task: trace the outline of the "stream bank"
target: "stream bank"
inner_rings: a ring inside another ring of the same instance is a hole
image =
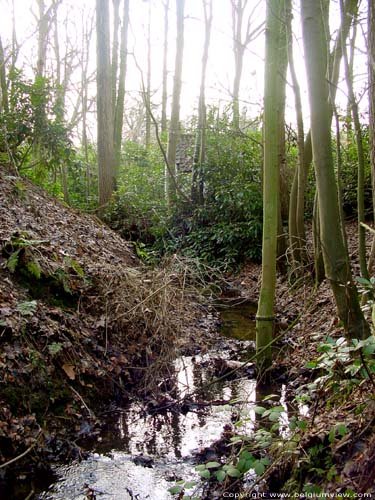
[[[125,407],[113,409],[103,427],[94,440],[88,440],[80,445],[90,454],[87,460],[54,469],[60,480],[36,498],[47,500],[67,500],[91,498],[127,500],[167,500],[174,498],[167,491],[179,480],[197,480],[199,476],[195,470],[195,465],[211,461],[220,461],[229,452],[227,438],[235,434],[235,425],[241,418],[246,420],[240,430],[251,436],[256,424],[256,414],[252,408],[267,395],[277,396],[286,409],[280,416],[281,429],[286,430],[288,425],[288,409],[285,398],[286,390],[285,384],[259,388],[256,381],[254,364],[243,364],[255,350],[255,337],[254,304],[242,299],[235,301],[226,301],[215,305],[219,312],[220,324],[216,345],[204,353],[179,357],[174,361],[175,372],[170,381],[170,391],[147,401],[132,401]]]

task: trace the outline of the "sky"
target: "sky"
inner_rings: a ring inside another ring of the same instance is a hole
[[[217,105],[222,109],[230,103],[230,94],[234,73],[230,0],[213,0],[213,23],[207,75],[207,102]],[[186,120],[196,111],[199,92],[204,31],[202,0],[186,0],[185,9],[185,34],[182,95],[181,100],[181,117]],[[32,76],[29,68],[36,64],[36,21],[33,13],[37,13],[37,1],[33,0],[0,0],[2,15],[0,19],[0,27],[4,47],[11,38],[11,6],[13,1],[14,5],[18,40],[22,45],[20,61]],[[140,99],[140,74],[135,63],[135,59],[140,67],[146,68],[147,52],[147,35],[148,1],[142,0],[130,0],[130,19],[128,68],[126,88],[131,98]],[[246,48],[241,89],[241,109],[246,109],[246,117],[253,118],[260,115],[262,109],[264,78],[264,35],[263,33]],[[158,105],[161,101],[161,95],[164,18],[163,0],[151,0],[152,64],[152,74],[153,104]],[[69,39],[73,46],[80,43],[79,23],[82,18],[87,19],[95,10],[95,0],[63,0],[59,12],[60,24],[67,18]],[[299,2],[294,2],[294,42],[295,60],[303,98],[304,113],[307,121],[309,115],[300,25]],[[174,63],[175,39],[175,0],[170,0],[168,82],[170,95],[172,90]],[[356,79],[358,96],[362,92],[365,84],[366,62],[364,51],[365,44],[361,30],[358,30],[358,43],[359,49],[355,72],[360,76]],[[259,26],[265,19],[265,0],[248,0],[248,13],[257,5],[253,18],[253,27]],[[287,87],[286,121],[290,123],[295,122],[293,93],[290,84]],[[339,20],[337,0],[332,0],[331,31],[337,27]],[[340,85],[338,95],[339,105],[345,108],[346,98],[345,86]],[[95,40],[92,41],[90,59],[90,70],[95,73]],[[78,70],[75,75],[76,85],[80,82]],[[366,110],[366,100],[362,100],[362,110]],[[94,84],[91,89],[93,97],[96,90]],[[48,7],[52,0],[45,0]]]

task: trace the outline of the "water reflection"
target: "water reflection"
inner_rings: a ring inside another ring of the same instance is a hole
[[[252,379],[241,378],[230,381],[223,380],[212,385],[212,374],[208,362],[210,355],[180,358],[176,363],[177,375],[177,392],[179,399],[189,410],[182,413],[180,404],[160,413],[151,414],[144,411],[140,412],[138,405],[129,405],[119,417],[116,430],[112,429],[110,434],[102,437],[102,442],[95,446],[95,451],[104,452],[108,450],[109,439],[113,447],[132,455],[141,454],[172,459],[178,459],[188,457],[198,450],[209,445],[220,438],[224,425],[233,422],[238,418],[242,407],[250,407],[256,400],[256,381]],[[252,430],[253,424],[248,424],[247,432]]]
[[[289,418],[293,411],[286,397],[286,386],[259,386],[249,371],[243,368],[233,373],[232,368],[238,366],[244,355],[248,356],[250,346],[254,346],[255,334],[255,305],[245,302],[231,307],[220,306],[221,333],[229,338],[221,341],[220,347],[204,355],[181,357],[175,361],[175,375],[171,395],[165,395],[165,401],[156,401],[152,410],[145,403],[131,403],[108,424],[107,430],[100,435],[97,443],[91,447],[92,454],[89,460],[58,471],[62,480],[40,498],[51,500],[68,500],[86,498],[85,489],[88,485],[100,493],[100,499],[127,500],[132,497],[141,500],[167,500],[172,498],[166,490],[179,478],[190,479],[195,477],[194,466],[197,454],[220,439],[225,426],[240,423],[236,431],[248,436],[252,434],[260,417],[254,410],[255,403],[265,406],[274,404],[273,402],[263,403],[264,397],[273,394],[272,401],[283,407],[279,421],[279,432],[282,437],[289,437]],[[267,427],[266,419],[261,419],[261,427]],[[229,375],[217,380],[217,376],[223,373]]]

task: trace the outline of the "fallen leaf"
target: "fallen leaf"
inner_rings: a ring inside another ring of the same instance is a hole
[[[66,374],[69,378],[69,379],[74,380],[76,375],[75,374],[75,369],[73,365],[65,363],[66,364],[62,365],[62,368]]]

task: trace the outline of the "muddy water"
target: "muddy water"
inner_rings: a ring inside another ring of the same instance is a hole
[[[223,339],[217,349],[213,349],[205,355],[181,357],[175,362],[177,394],[177,403],[166,396],[163,402],[156,401],[153,413],[142,404],[134,402],[119,412],[110,416],[107,428],[90,447],[91,454],[88,460],[65,467],[58,468],[56,472],[60,480],[37,498],[47,500],[83,500],[89,498],[125,500],[131,499],[144,500],[167,500],[172,498],[167,490],[179,479],[196,479],[194,463],[219,459],[211,445],[220,438],[225,425],[232,424],[245,416],[246,422],[240,432],[251,433],[255,422],[255,415],[251,405],[262,398],[257,389],[251,364],[233,373],[243,359],[254,346],[255,333],[254,306],[244,302],[220,304],[221,330]],[[212,384],[212,379],[222,376],[219,382]],[[268,388],[266,392],[276,393],[276,388]],[[287,413],[282,417],[287,424]]]

